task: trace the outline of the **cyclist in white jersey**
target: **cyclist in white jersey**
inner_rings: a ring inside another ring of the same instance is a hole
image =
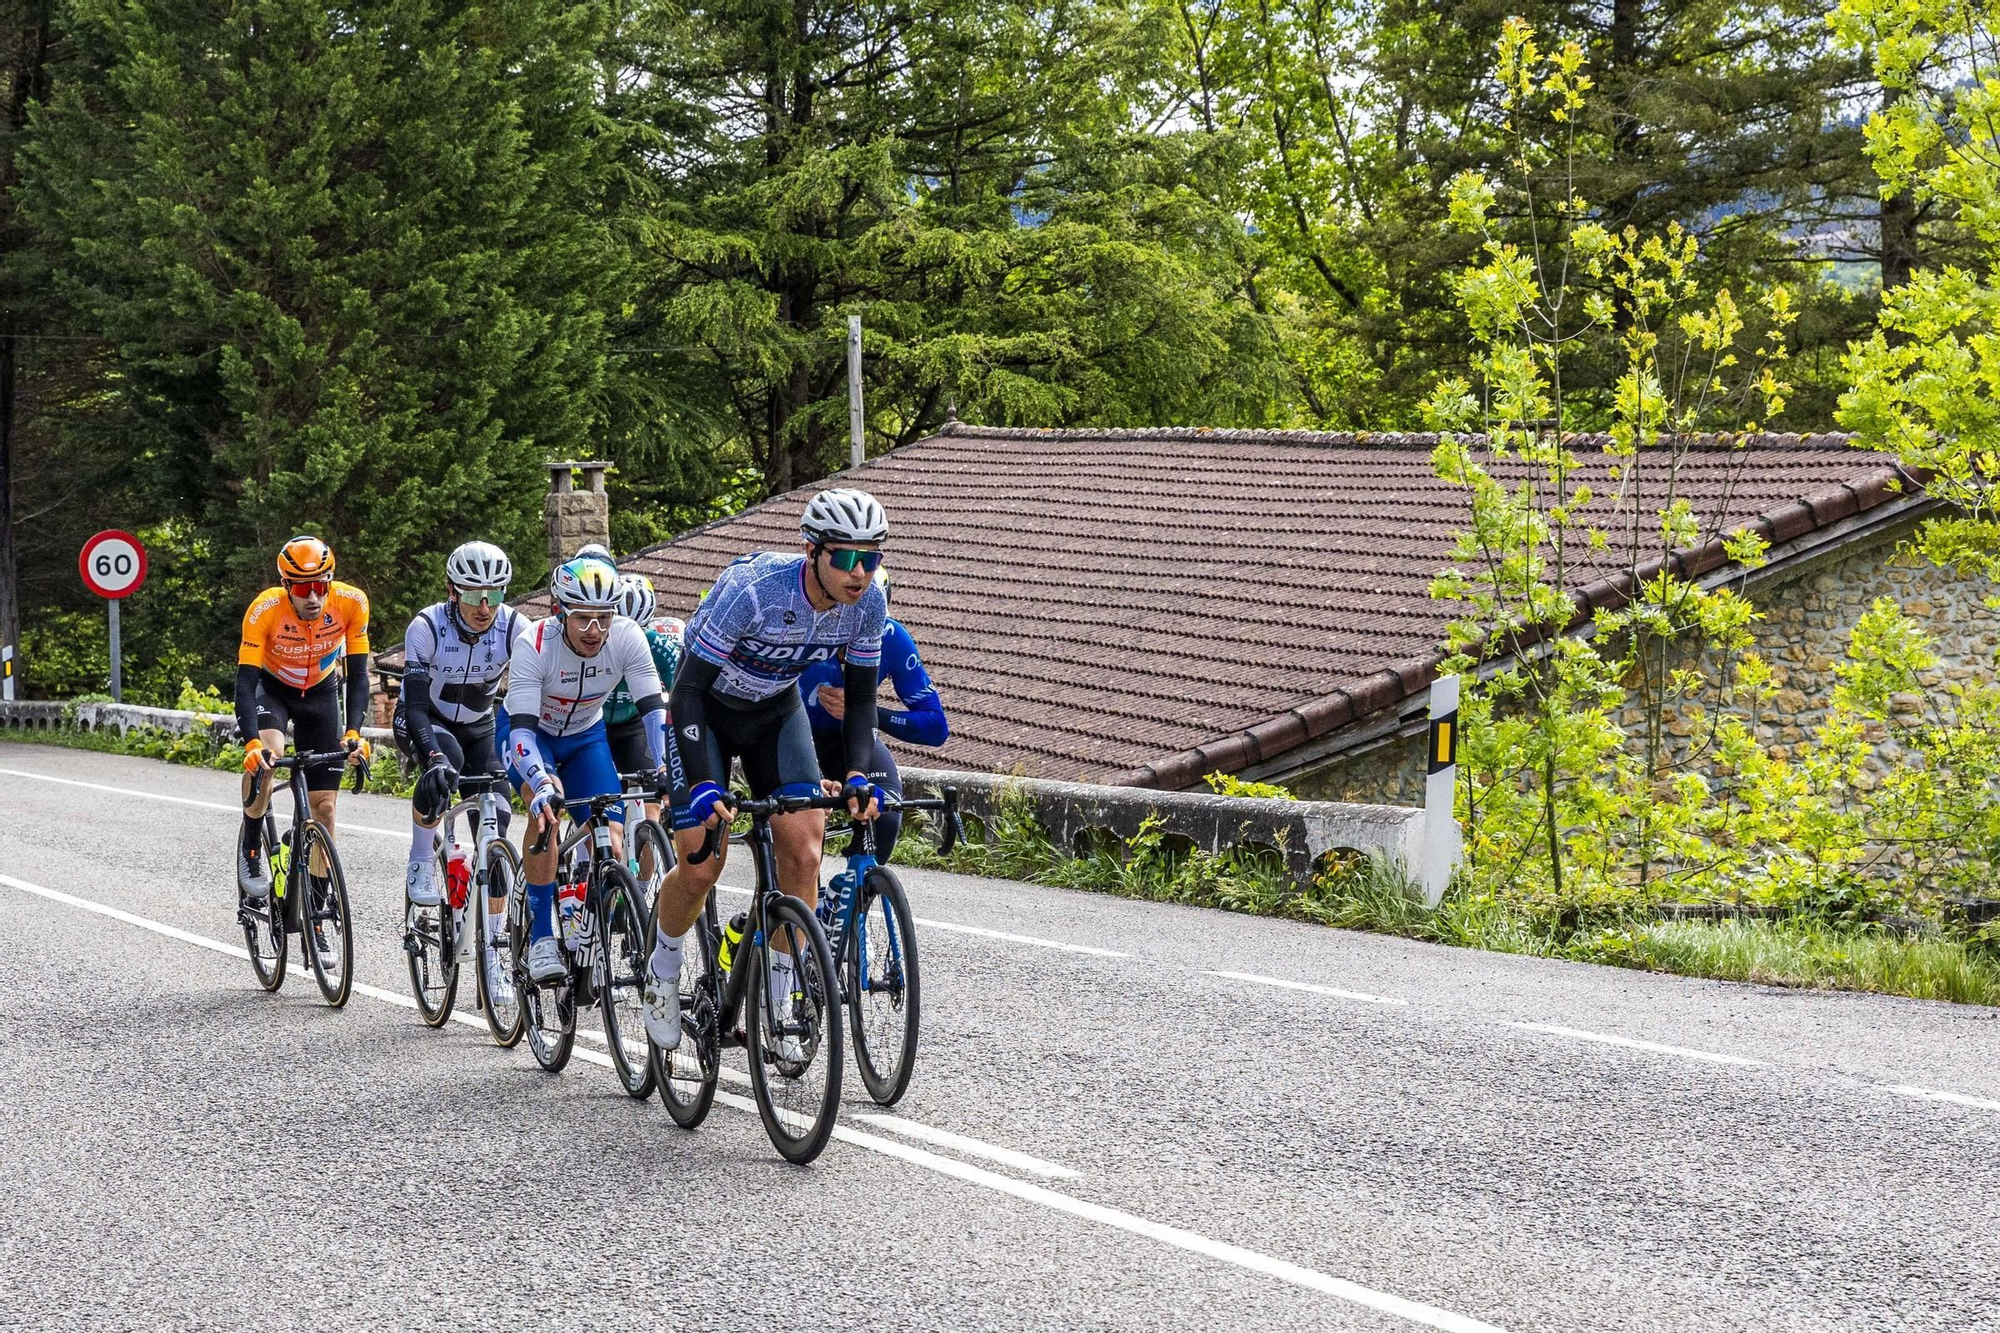
[[[618,615],[615,570],[594,560],[578,559],[557,568],[551,582],[556,615],[529,625],[513,645],[506,705],[510,717],[509,762],[532,816],[526,840],[531,848],[544,828],[553,828],[558,800],[567,801],[573,820],[587,818],[589,798],[623,790],[604,729],[603,704],[621,678],[626,682],[647,729],[647,750],[657,791],[668,791],[663,689],[640,626]],[[542,853],[526,856],[523,871],[531,917],[530,976],[537,982],[558,980],[566,968],[554,936],[556,838],[550,837]],[[609,818],[622,820],[622,809],[615,809]]]
[[[404,637],[406,669],[392,722],[395,743],[412,765],[422,770],[412,801],[412,835],[405,878],[409,901],[419,908],[436,906],[441,901],[434,854],[436,827],[452,801],[461,775],[468,772],[480,778],[492,772],[506,737],[506,715],[494,703],[509,663],[511,643],[525,621],[504,600],[512,564],[500,547],[477,541],[458,546],[445,561],[449,598],[422,611],[413,619]],[[488,900],[485,963],[489,994],[502,1004],[511,1002],[512,980],[501,953],[506,907],[504,895]]]
[[[849,810],[858,819],[873,819],[881,794],[868,777],[876,717],[875,696],[887,602],[873,581],[889,526],[881,505],[863,491],[837,488],[816,495],[801,520],[805,555],[766,553],[742,558],[724,570],[687,629],[687,652],[673,687],[671,709],[686,787],[673,812],[680,863],[663,878],[656,902],[656,943],[645,994],[647,1035],[661,1049],[673,1049],[680,1037],[680,944],[720,873],[727,847],[697,866],[687,860],[704,842],[705,830],[732,817],[726,789],[732,759],[740,758],[753,797],[818,794],[822,776],[796,679],[813,664],[841,656],[847,707],[843,721]],[[816,902],[826,812],[807,810],[772,820],[781,888],[811,910]],[[794,983],[789,955],[773,955],[769,974],[773,1000],[788,1009]],[[803,1059],[797,1036],[780,1038],[781,1059]]]

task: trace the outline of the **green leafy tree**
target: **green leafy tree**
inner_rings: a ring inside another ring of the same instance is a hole
[[[288,0],[141,6],[86,0],[74,9],[75,50],[90,74],[71,81],[34,117],[23,208],[60,248],[57,287],[117,353],[102,390],[115,400],[133,484],[182,538],[177,552],[210,595],[180,641],[225,642],[243,599],[269,579],[271,551],[294,530],[315,530],[335,544],[344,574],[369,587],[391,638],[402,616],[436,593],[429,558],[475,534],[504,543],[528,571],[535,570],[544,458],[579,450],[598,417],[604,366],[602,312],[616,286],[619,253],[596,207],[614,140],[594,112],[593,54],[599,11],[547,1],[440,9],[411,0],[384,0],[336,11]]]

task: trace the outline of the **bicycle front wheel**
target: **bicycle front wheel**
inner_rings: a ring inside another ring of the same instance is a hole
[[[307,824],[304,875],[294,866],[293,877],[305,881],[302,942],[323,998],[336,1009],[345,1005],[351,993],[353,948],[352,921],[342,867],[332,839],[325,827],[316,821]],[[321,874],[311,871],[314,864],[324,866]]]
[[[607,862],[602,869],[605,876],[598,981],[599,1001],[610,1058],[623,1090],[636,1100],[650,1096],[655,1082],[644,1024],[644,994],[655,935],[650,907],[632,874],[622,865]]]
[[[843,951],[842,974],[858,1069],[871,1097],[882,1106],[894,1105],[906,1092],[914,1068],[919,1028],[919,971],[913,923],[905,892],[893,871],[879,865],[868,872],[858,891],[853,927]]]
[[[497,1004],[486,984],[483,944],[476,954],[482,961],[475,969],[480,1000],[493,1041],[504,1049],[514,1047],[522,1038],[524,1025],[518,978],[505,1004]],[[510,843],[496,841],[489,849],[485,869],[485,898],[501,898],[508,903],[508,918],[511,927],[517,885],[521,883],[518,855]],[[502,940],[503,964],[513,971],[514,961],[510,940]],[[472,905],[482,920],[489,906],[484,898]]]
[[[781,1156],[796,1164],[810,1163],[825,1149],[837,1118],[843,1062],[842,1032],[833,991],[834,972],[825,937],[814,914],[789,896],[776,896],[764,907],[763,938],[743,962],[754,969],[746,979],[746,1046],[753,1093],[769,1137]],[[790,977],[790,985],[773,996],[774,955],[790,955],[782,974]]]

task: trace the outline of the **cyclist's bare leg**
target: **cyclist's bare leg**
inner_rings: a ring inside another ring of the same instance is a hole
[[[807,810],[773,817],[771,823],[780,887],[784,893],[799,900],[809,913],[817,907],[821,858],[825,834],[827,811]],[[784,952],[789,952],[789,940],[784,932],[778,932],[771,940]]]
[[[254,774],[244,774],[242,786],[246,818],[253,820],[261,819],[268,809],[275,785],[271,771],[267,769]],[[267,754],[273,759],[281,758],[285,752],[286,732],[267,728],[259,733]]]
[[[308,791],[308,805],[312,818],[326,828],[330,839],[335,836],[335,812],[338,794],[337,790]],[[324,874],[326,869],[322,858],[315,858],[321,862],[308,867],[315,874]]]
[[[656,901],[656,928],[669,938],[679,938],[692,926],[722,870],[728,851],[725,829],[713,856],[699,864],[690,864],[690,859],[703,845],[708,830],[698,826],[692,829],[675,831],[674,837],[678,861],[662,878]]]

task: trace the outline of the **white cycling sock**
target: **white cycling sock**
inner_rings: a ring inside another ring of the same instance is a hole
[[[504,910],[498,912],[488,911],[487,916],[487,928],[489,941],[498,944],[504,940],[506,932],[506,914]]]
[[[409,857],[410,862],[417,863],[430,857],[434,849],[436,832],[434,828],[427,828],[413,821],[411,843]]]
[[[681,962],[682,941],[678,938],[669,938],[656,927],[656,944],[650,959],[651,975],[663,979],[677,977]]]
[[[794,988],[793,960],[791,956],[773,951],[767,954],[769,959],[768,980],[773,1011],[781,1017],[789,1016],[792,995]]]

